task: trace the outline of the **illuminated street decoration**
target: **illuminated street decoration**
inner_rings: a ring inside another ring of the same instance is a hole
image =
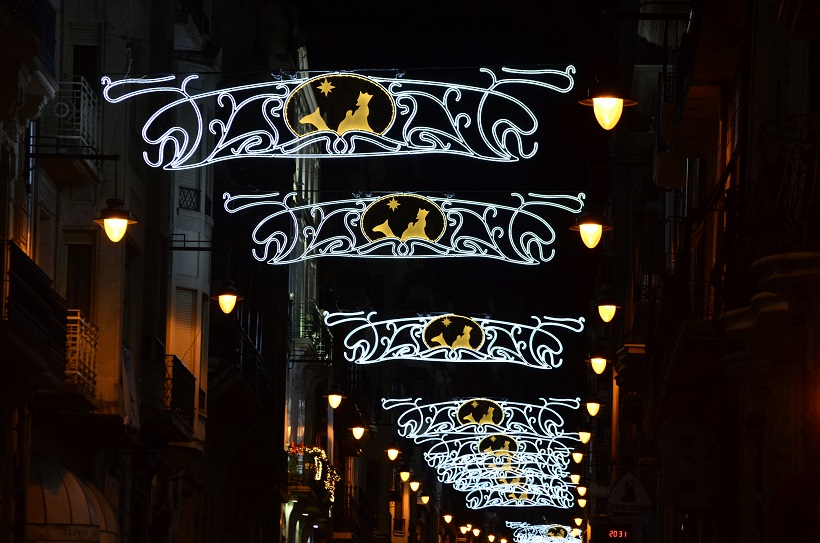
[[[581,543],[582,539],[579,537],[572,537],[572,527],[556,524],[533,525],[525,522],[516,522],[506,521],[506,526],[513,529],[513,539],[514,543]]]
[[[580,399],[541,399],[541,404],[534,404],[475,398],[426,404],[420,399],[381,399],[385,410],[397,409],[401,411],[396,420],[399,435],[427,447],[424,457],[428,465],[436,471],[439,480],[464,493],[467,506],[474,509],[496,506],[548,506],[562,508],[572,508],[574,498],[568,470],[570,455],[580,442],[578,434],[564,431],[564,420],[559,411],[563,409],[577,410],[580,406]]]
[[[294,192],[280,199],[278,193],[247,195],[232,195],[224,193],[224,208],[229,213],[258,213],[261,217],[252,232],[252,242],[258,246],[251,251],[256,260],[270,264],[287,264],[323,257],[411,258],[472,257],[488,258],[516,264],[535,265],[551,261],[556,251],[550,247],[556,239],[555,230],[541,214],[546,211],[555,210],[577,214],[581,212],[585,196],[528,194],[528,199],[516,193],[511,194],[518,205],[501,205],[457,199],[450,197],[424,197],[406,194],[394,194],[384,197],[367,197],[300,205]],[[411,218],[399,214],[409,208]]]
[[[350,329],[343,341],[346,360],[359,364],[369,364],[395,360],[404,361],[492,363],[502,362],[522,365],[539,369],[559,368],[563,362],[563,344],[557,333],[581,333],[584,328],[584,317],[566,318],[542,316],[530,316],[530,323],[501,321],[489,318],[470,318],[453,314],[434,316],[419,316],[380,320],[375,312],[331,312],[324,311],[325,324],[331,327],[344,326]]]
[[[145,152],[142,157],[150,166],[173,170],[201,167],[236,158],[255,157],[270,158],[376,156],[399,154],[449,154],[484,160],[509,162],[532,157],[537,152],[538,143],[525,140],[536,132],[538,124],[535,114],[512,93],[518,88],[534,86],[565,94],[573,90],[575,67],[569,65],[560,70],[548,69],[480,68],[488,79],[485,86],[478,86],[394,77],[365,76],[353,73],[329,72],[309,78],[272,74],[269,81],[210,91],[192,92],[199,75],[128,78],[115,81],[107,76],[102,77],[103,95],[108,102],[117,103],[142,95],[166,100],[143,124],[142,137],[155,150],[151,153]],[[197,119],[194,127],[181,127],[174,124],[177,111],[186,110]],[[299,102],[318,104],[313,110],[306,113],[299,107]],[[205,119],[202,112],[215,110],[217,119]],[[206,147],[206,142],[212,139],[213,148]],[[310,93],[310,100],[299,99]]]
[[[291,443],[288,448],[288,476],[299,479],[313,471],[312,480],[321,483],[328,494],[328,499],[332,504],[335,500],[335,486],[341,479],[332,463],[329,462],[326,452],[320,447],[309,447],[302,443]]]

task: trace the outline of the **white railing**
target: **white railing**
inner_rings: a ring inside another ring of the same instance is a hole
[[[47,106],[42,119],[40,137],[44,146],[67,147],[78,153],[95,154],[100,153],[101,141],[101,110],[98,97],[86,80],[81,75],[69,80],[61,81],[59,91],[53,100]]]

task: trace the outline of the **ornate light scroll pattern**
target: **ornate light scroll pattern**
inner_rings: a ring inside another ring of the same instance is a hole
[[[224,193],[224,208],[228,213],[249,212],[266,213],[252,230],[253,255],[256,260],[273,264],[287,264],[322,257],[406,258],[479,257],[526,265],[535,265],[553,260],[556,251],[550,247],[556,239],[555,229],[541,215],[544,211],[555,210],[577,214],[582,211],[585,196],[528,194],[528,199],[516,193],[511,194],[517,201],[517,205],[501,205],[442,197],[422,197],[404,194],[390,195],[397,200],[414,198],[425,203],[417,207],[410,224],[404,223],[404,230],[397,229],[395,234],[388,225],[367,224],[375,206],[390,206],[390,198],[363,197],[315,204],[300,205],[294,192],[279,199],[279,193],[251,195],[232,195]],[[438,218],[440,226],[435,233],[423,224]]]
[[[394,360],[435,362],[512,363],[539,369],[552,369],[562,366],[563,343],[556,333],[581,333],[584,328],[584,317],[566,318],[542,316],[531,316],[531,324],[504,321],[487,318],[469,318],[451,314],[436,316],[421,316],[383,320],[378,320],[376,312],[341,312],[331,313],[324,311],[325,324],[330,327],[344,325],[352,328],[344,338],[345,359],[358,364],[368,364]]]
[[[103,97],[115,104],[147,93],[167,101],[149,117],[142,129],[142,137],[155,151],[142,155],[150,166],[173,170],[201,167],[225,160],[244,157],[293,158],[303,156],[334,157],[440,153],[493,161],[509,162],[531,157],[537,152],[538,143],[525,141],[538,129],[536,114],[510,92],[523,86],[538,87],[561,93],[573,90],[575,67],[569,65],[560,70],[549,69],[527,70],[503,67],[499,69],[481,68],[479,72],[489,77],[485,87],[405,78],[371,77],[350,73],[330,72],[310,78],[273,75],[270,81],[196,93],[189,88],[199,75],[128,78],[116,81],[107,76],[102,77]],[[189,109],[197,119],[195,129],[172,125],[173,115],[181,108]],[[297,104],[300,92],[311,92],[320,107],[305,115],[299,113]],[[218,119],[205,120],[202,111],[214,108]],[[213,148],[203,148],[209,133],[213,136]]]
[[[399,435],[427,447],[424,457],[429,466],[436,470],[439,480],[464,493],[467,506],[474,509],[496,506],[548,506],[567,509],[573,505],[574,499],[567,469],[572,452],[580,441],[576,433],[564,432],[564,420],[559,409],[577,410],[580,405],[580,399],[540,399],[541,404],[534,404],[474,398],[426,404],[420,399],[382,399],[382,408],[401,410],[396,422]]]
[[[517,522],[507,521],[506,526],[513,529],[513,539],[514,543],[582,543],[580,535],[577,537],[572,536],[572,527],[556,524],[533,525],[525,522]]]

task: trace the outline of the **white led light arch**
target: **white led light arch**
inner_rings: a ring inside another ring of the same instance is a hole
[[[431,324],[451,316],[455,319],[456,315],[424,316],[379,320],[376,312],[342,312],[330,313],[326,311],[324,315],[325,323],[330,327],[342,326],[350,328],[343,341],[346,359],[357,364],[369,364],[382,362],[407,360],[433,362],[511,363],[544,370],[560,367],[563,362],[561,355],[564,347],[557,333],[581,333],[584,329],[584,317],[568,318],[541,316],[531,316],[531,324],[504,321],[488,318],[470,318],[472,325],[464,324],[451,333],[451,339],[446,337],[428,337]],[[468,333],[475,344],[464,343],[461,338]],[[478,337],[483,338],[478,345]]]
[[[287,264],[324,257],[385,258],[435,258],[482,257],[516,264],[533,265],[549,262],[556,252],[550,247],[556,239],[555,230],[542,215],[546,212],[555,211],[579,214],[583,210],[585,194],[571,195],[511,194],[516,204],[502,205],[458,199],[451,197],[427,197],[398,193],[384,197],[363,197],[313,204],[299,204],[295,192],[280,198],[278,193],[246,195],[233,195],[224,193],[224,208],[229,213],[256,213],[261,217],[252,232],[253,256],[257,261],[273,264]],[[406,223],[404,230],[381,224],[362,228],[375,204],[382,204],[389,209],[391,196],[396,200],[411,198],[426,202],[416,209],[416,218],[425,210],[426,216],[415,220],[412,226],[425,234],[401,238],[412,227]],[[423,222],[440,214],[443,222],[440,229],[424,228]]]
[[[116,81],[107,76],[102,77],[103,96],[110,104],[149,94],[166,100],[144,123],[141,137],[155,149],[142,155],[149,166],[173,170],[202,167],[226,160],[248,157],[271,158],[373,156],[400,154],[449,154],[484,160],[508,162],[531,157],[537,152],[538,144],[525,141],[539,128],[535,114],[511,92],[520,87],[538,87],[564,94],[573,90],[575,66],[569,65],[561,69],[480,68],[489,78],[485,87],[405,78],[372,77],[353,73],[329,72],[310,77],[272,75],[269,81],[210,91],[196,92],[191,90],[199,75],[128,78]],[[307,116],[297,112],[295,96],[310,89],[315,100],[323,103]],[[169,119],[181,109],[186,109],[196,118],[195,129],[170,125]],[[329,121],[328,110],[348,111],[344,119]],[[215,109],[219,118],[210,120],[202,117],[205,109]],[[510,108],[510,114],[504,117],[494,115],[499,108]],[[209,133],[215,141],[212,148],[203,147]],[[248,119],[257,119],[252,128],[246,128]],[[438,121],[429,125],[422,119],[433,119]]]
[[[581,537],[572,537],[572,527],[559,524],[549,524],[535,525],[524,522],[518,522],[506,521],[506,526],[513,529],[513,539],[514,543],[582,543]]]
[[[464,493],[468,507],[475,509],[496,506],[546,506],[569,508],[575,503],[568,471],[570,455],[580,442],[578,434],[563,431],[564,420],[559,410],[580,408],[580,399],[541,399],[540,405],[478,398],[424,404],[421,399],[402,399],[381,399],[385,410],[397,409],[401,411],[396,420],[399,435],[427,447],[424,457],[429,466],[435,469],[439,480]]]

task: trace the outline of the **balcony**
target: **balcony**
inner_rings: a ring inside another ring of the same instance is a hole
[[[0,299],[0,348],[4,356],[4,380],[11,380],[29,385],[33,380],[34,387],[49,390],[62,390],[66,380],[66,331],[67,311],[64,300],[51,288],[51,281],[41,269],[19,248],[12,241],[0,240],[0,276],[2,280],[2,295]]]
[[[329,463],[325,451],[319,447],[310,447],[303,444],[292,444],[288,450],[288,494],[297,495],[303,500],[307,499],[307,503],[302,504],[303,508],[325,513],[328,505],[336,502],[336,489],[339,477],[334,466]]]
[[[97,96],[83,77],[76,77],[70,80],[60,81],[57,95],[46,107],[43,113],[39,133],[34,143],[36,149],[32,156],[39,159],[41,165],[58,185],[63,186],[97,184],[100,180],[99,162],[83,156],[100,154],[101,144],[101,108]]]
[[[369,500],[361,487],[346,484],[341,500],[341,507],[335,510],[333,539],[350,539],[364,542],[373,541],[373,534],[377,527],[376,517]]]
[[[158,443],[187,442],[192,440],[195,411],[194,404],[196,389],[196,378],[177,356],[164,353],[164,346],[157,341],[147,347],[142,363],[141,381],[142,386],[140,419],[142,435],[145,441]]]
[[[209,349],[209,392],[213,400],[223,399],[229,395],[239,399],[242,405],[255,404],[259,407],[272,412],[276,410],[277,401],[271,365],[266,362],[244,329],[235,325],[235,321],[211,321]]]
[[[332,362],[332,334],[324,321],[324,317],[314,301],[310,301],[300,304],[292,304],[289,313],[289,333],[291,349],[291,360],[306,362],[314,361],[328,363]]]

